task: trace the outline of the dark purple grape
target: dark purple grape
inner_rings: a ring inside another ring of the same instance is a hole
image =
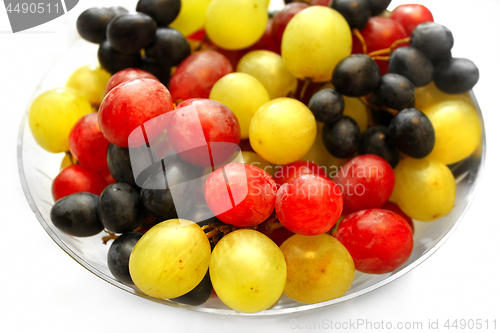
[[[389,72],[401,75],[405,77],[412,82],[415,87],[421,87],[426,85],[433,81],[434,68],[433,63],[419,50],[413,47],[402,47],[395,50],[392,54],[389,63]]]
[[[116,16],[128,13],[128,10],[120,6],[112,6],[107,8],[114,12]]]
[[[479,79],[479,70],[473,62],[467,59],[461,58],[452,58],[451,60],[440,63],[436,68],[434,76],[434,80],[437,87],[442,91],[449,94],[460,94],[468,92],[475,86]]]
[[[390,136],[399,150],[403,153],[413,158],[421,158],[425,157],[431,153],[434,147],[435,141],[435,132],[431,122],[425,114],[418,110],[413,108],[409,108],[398,113],[391,122],[389,129]]]
[[[181,0],[140,0],[137,4],[136,11],[144,13],[152,17],[156,22],[158,26],[165,27],[171,24],[179,14],[181,7]]]
[[[429,60],[434,61],[441,58],[449,53],[453,47],[454,41],[453,35],[449,29],[443,26],[433,22],[426,22],[419,25],[413,30],[411,38],[411,45],[424,53]]]
[[[376,16],[380,14],[385,11],[391,2],[391,0],[368,0],[371,10],[371,14],[372,16]]]
[[[98,51],[98,58],[101,65],[105,70],[112,74],[114,74],[124,69],[129,68],[135,68],[140,65],[141,60],[141,56],[140,51],[132,54],[126,54],[120,53],[113,49],[111,45],[108,41],[105,41],[100,44]]]
[[[169,67],[165,67],[159,64],[153,60],[145,57],[143,57],[141,61],[141,63],[138,67],[138,68],[146,71],[152,74],[159,79],[162,84],[166,86],[168,86],[170,80],[171,74],[171,68]]]
[[[141,13],[136,13],[132,14],[123,14],[116,17],[108,24],[106,36],[112,47],[118,52],[128,54],[133,54],[138,52],[149,44],[154,38],[157,27],[156,22],[148,15]]]
[[[100,195],[99,204],[100,217],[105,228],[109,231],[116,233],[120,233],[131,232],[142,224],[143,216],[140,204],[139,193],[131,186],[125,183],[114,183],[107,186]]]
[[[390,73],[385,75],[381,78],[379,86],[375,90],[372,95],[379,103],[388,108],[399,110],[405,109],[411,104],[414,99],[415,90],[413,84],[406,78],[398,74],[392,74]]]
[[[370,97],[369,104],[371,105],[370,110],[372,118],[373,121],[375,125],[378,125],[388,127],[394,116],[391,112],[385,109],[381,102],[379,102],[377,98],[372,94]]]
[[[337,64],[333,73],[332,82],[336,90],[343,95],[351,97],[361,97],[370,93],[378,86],[380,79],[380,73],[379,68],[375,61],[367,55],[361,54],[355,54],[345,58]]]
[[[400,159],[400,153],[389,137],[389,128],[382,126],[376,126],[368,129],[363,133],[360,145],[358,151],[360,155],[371,154],[379,156],[385,159],[393,168],[399,163]]]
[[[126,183],[132,186],[136,186],[135,180],[130,160],[129,149],[117,146],[111,143],[110,143],[107,150],[107,162],[108,168],[111,174],[116,181]]]
[[[147,56],[163,66],[168,67],[176,67],[187,57],[191,54],[191,48],[186,38],[178,31],[172,28],[159,28],[156,32],[154,39],[146,48],[146,54]]]
[[[98,44],[102,42],[106,39],[106,31],[108,24],[117,14],[110,9],[106,8],[93,7],[93,8],[88,9],[81,13],[77,20],[77,30],[81,37],[90,42]]]
[[[206,302],[210,298],[213,289],[210,278],[209,271],[207,271],[206,275],[198,285],[192,290],[186,294],[182,296],[175,298],[170,300],[180,303],[189,305],[198,306]]]
[[[317,121],[325,123],[329,123],[333,122],[342,116],[345,106],[345,102],[343,97],[338,91],[331,89],[325,89],[321,90],[314,94],[310,101],[308,106],[314,115]]]
[[[108,251],[107,260],[108,267],[113,276],[119,281],[129,285],[134,285],[130,275],[129,266],[129,261],[132,250],[142,236],[142,234],[138,232],[129,232],[123,234],[113,241]]]
[[[81,192],[66,196],[57,201],[51,209],[50,216],[52,223],[60,230],[70,235],[80,237],[86,237],[95,235],[99,233],[103,230],[103,225],[99,218],[98,207],[99,196],[89,193]]]
[[[330,154],[338,158],[346,158],[352,156],[358,149],[361,137],[361,132],[359,127],[355,120],[347,116],[343,116],[338,120],[329,124],[325,124],[322,133],[322,137],[325,147]]]
[[[370,17],[371,13],[371,8],[368,0],[332,0],[329,5],[332,8],[337,11],[345,18],[351,29],[357,29],[362,30],[366,25]]]

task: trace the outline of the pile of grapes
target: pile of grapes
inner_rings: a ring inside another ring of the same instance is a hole
[[[412,253],[414,220],[430,222],[448,214],[454,205],[457,184],[449,167],[473,155],[481,142],[481,122],[468,93],[479,80],[479,70],[470,60],[452,57],[453,35],[447,28],[434,22],[431,12],[423,5],[402,5],[388,13],[389,0],[319,0],[288,3],[281,11],[267,13],[268,0],[140,0],[133,14],[120,7],[86,9],[76,23],[80,36],[98,45],[99,66],[82,66],[70,76],[65,87],[44,92],[34,101],[29,112],[29,124],[36,141],[50,153],[65,153],[59,175],[53,180],[52,193],[55,201],[50,214],[52,223],[63,232],[76,237],[89,237],[105,231],[104,242],[112,241],[107,259],[110,272],[123,284],[133,285],[149,296],[197,306],[217,296],[230,308],[248,314],[275,307],[282,294],[309,305],[343,296],[352,286],[355,270],[369,274],[389,274],[403,265]]]

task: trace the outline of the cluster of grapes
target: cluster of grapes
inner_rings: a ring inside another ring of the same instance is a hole
[[[390,13],[385,11],[391,0],[347,0],[292,2],[276,13],[267,13],[268,0],[139,0],[136,14],[120,8],[91,8],[80,15],[76,24],[81,37],[99,45],[98,58],[102,67],[85,66],[72,73],[65,87],[44,92],[33,102],[29,115],[30,128],[39,145],[52,153],[67,152],[51,189],[55,202],[50,214],[53,225],[72,236],[87,237],[106,231],[103,241],[114,239],[107,256],[110,271],[119,282],[135,286],[149,296],[195,305],[204,304],[214,291],[225,304],[236,311],[252,313],[273,307],[283,294],[302,303],[317,303],[343,296],[353,283],[355,270],[370,274],[385,274],[400,268],[409,258],[413,248],[413,219],[430,222],[450,213],[455,200],[456,183],[448,166],[472,155],[481,141],[481,124],[468,92],[478,81],[479,73],[472,61],[450,57],[453,40],[450,30],[434,22],[430,10],[420,5],[402,5]]]

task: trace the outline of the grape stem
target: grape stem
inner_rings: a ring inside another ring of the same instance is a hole
[[[372,56],[371,58],[374,60],[384,61],[389,62],[390,58],[390,56]]]
[[[304,102],[303,100],[308,87],[312,80],[310,79],[312,78],[306,78],[302,87],[301,92],[299,98],[300,101],[303,102]]]
[[[118,238],[118,235],[105,229],[104,231],[109,234],[107,235],[109,236],[103,236],[102,239],[104,245],[106,245],[108,241],[113,240]]]
[[[375,51],[368,53],[368,56],[372,57],[372,58],[376,56],[390,56],[398,46],[402,44],[409,43],[411,40],[410,36],[406,38],[402,39],[396,41],[388,48]]]
[[[354,30],[353,28],[353,33],[357,38],[360,42],[362,46],[362,48],[363,54],[367,54],[367,47],[366,42],[364,38],[360,32],[359,29],[355,28]]]

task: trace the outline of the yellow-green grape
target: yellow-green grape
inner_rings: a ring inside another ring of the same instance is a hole
[[[233,111],[237,118],[241,129],[241,138],[246,140],[249,136],[249,131],[250,123],[255,113],[259,108],[270,100],[269,94],[262,84],[254,77],[245,73],[231,73],[218,80],[211,90],[209,98],[220,102]]]
[[[263,170],[272,176],[274,175],[276,167],[262,158],[257,154],[253,152],[245,151],[241,152],[243,160],[243,163],[255,166]]]
[[[268,8],[271,0],[261,0],[264,2],[265,8]]]
[[[205,21],[206,10],[211,0],[181,0],[181,9],[179,14],[175,20],[169,26],[177,30],[187,37],[204,27],[203,26]]]
[[[474,105],[472,99],[468,93],[458,94],[447,94],[443,92],[436,87],[434,82],[431,83],[423,87],[415,88],[415,108],[419,110],[425,109],[439,103],[447,101],[463,101],[469,103],[470,105]]]
[[[57,153],[69,151],[69,135],[74,125],[81,117],[94,111],[88,100],[71,88],[60,88],[47,91],[36,98],[30,107],[29,116],[29,125],[33,135],[38,144],[46,150],[53,153]]]
[[[467,103],[462,101],[450,101],[437,104],[426,109],[422,110],[428,117],[434,127],[436,139],[435,145],[430,156],[446,164],[452,164],[460,161],[472,154],[481,142],[481,124],[477,113],[474,107]]]
[[[396,181],[393,196],[396,202],[405,214],[414,219],[421,221],[432,221],[448,214],[453,207],[455,201],[456,191],[456,187],[455,180],[452,173],[446,165],[430,157],[419,159],[405,158],[395,167],[395,175]]]
[[[60,165],[60,170],[62,170],[67,167],[73,165],[77,164],[77,160],[74,157],[74,156],[69,153],[66,153],[63,158]]]
[[[288,96],[288,95],[296,90],[298,81],[288,70],[285,65],[281,56],[273,52],[265,50],[257,50],[248,53],[242,57],[237,66],[237,72],[241,72],[249,74],[258,79],[267,90],[271,99]]]
[[[274,164],[284,165],[298,160],[306,154],[312,146],[316,137],[316,122],[313,114],[304,104],[297,100],[289,98],[279,98],[270,101],[262,106],[255,114],[250,125],[250,143],[255,152],[268,161]]]
[[[338,62],[351,54],[352,46],[352,42],[351,31],[348,24],[341,14],[331,8],[323,6],[312,6],[303,10],[296,14],[288,24],[283,34],[282,47],[282,55],[285,64],[292,74],[300,79],[304,79],[309,78],[316,82],[323,82],[331,80],[333,71]]]
[[[336,239],[330,235],[325,234],[314,236],[307,236],[296,234],[285,241],[280,247],[286,260],[287,268],[287,279],[284,294],[293,299],[299,302],[310,304],[326,301],[343,296],[350,288],[354,280],[355,268],[353,260],[347,249]]]
[[[136,244],[130,256],[129,267],[131,277],[133,282],[141,291],[150,296],[162,299],[179,297],[194,289],[201,281],[207,272],[210,260],[211,252],[209,241],[205,234],[197,224],[186,220],[173,219],[159,223],[146,232]]]
[[[213,43],[223,48],[230,50],[236,50],[245,48],[250,46],[259,40],[263,34],[265,30],[268,18],[267,8],[262,0],[212,0],[209,5],[206,11],[206,16],[205,29],[208,36]]]
[[[286,264],[282,253],[277,245],[265,235],[255,230],[240,229],[225,236],[218,242],[213,251],[210,262],[210,275],[213,287],[221,301],[233,310],[246,313],[255,313],[269,308],[281,297],[286,281]]]
[[[87,98],[92,105],[100,105],[104,97],[103,95],[107,84],[111,76],[110,74],[99,66],[91,65],[81,67],[74,72],[72,74],[67,81],[66,86],[74,89],[83,96]]]

